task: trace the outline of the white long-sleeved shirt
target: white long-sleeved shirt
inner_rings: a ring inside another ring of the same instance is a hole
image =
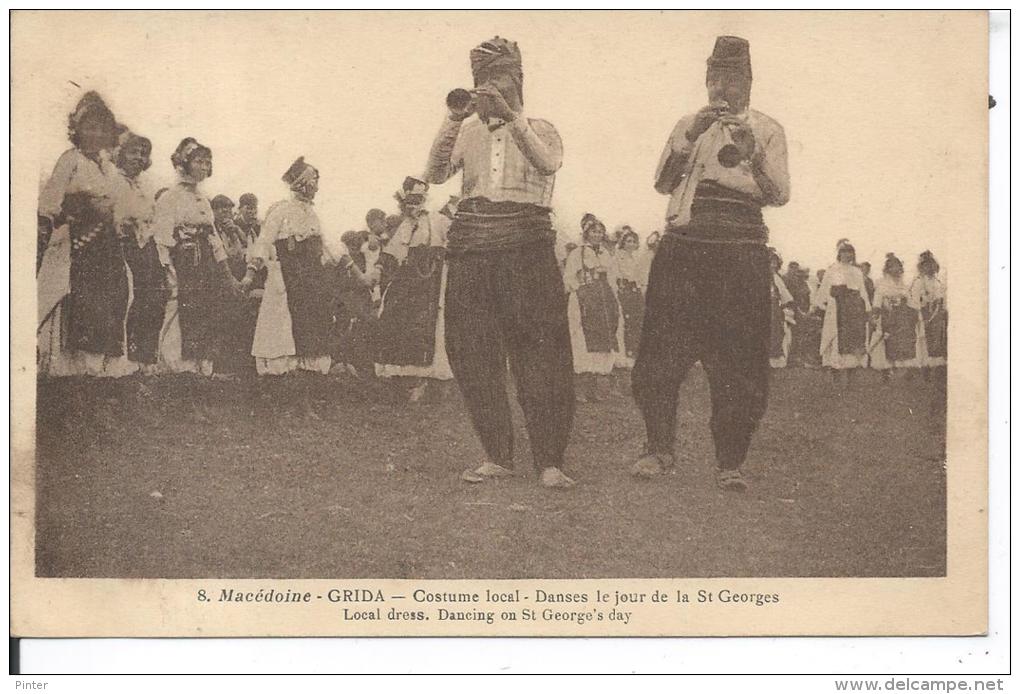
[[[227,260],[227,254],[217,234],[213,232],[214,226],[214,215],[209,201],[194,184],[179,182],[160,196],[155,205],[152,230],[161,262],[165,265],[171,265],[170,249],[178,245],[174,233],[178,227],[193,228],[209,227],[208,237],[215,261],[220,262]]]
[[[119,227],[125,223],[134,223],[136,240],[140,248],[145,246],[149,239],[153,237],[153,224],[155,205],[153,195],[142,174],[131,179],[118,170],[110,175],[115,188],[114,203],[114,222]]]
[[[618,264],[614,255],[604,248],[598,250],[589,244],[583,244],[571,251],[566,260],[564,271],[564,282],[567,292],[574,292],[583,284],[587,282],[588,276],[604,271],[610,287],[615,293],[617,286],[617,280],[619,276]]]
[[[446,233],[450,225],[450,220],[441,214],[422,211],[417,217],[413,218],[405,216],[394,232],[383,252],[395,258],[399,264],[403,264],[411,247],[422,246],[445,247],[446,243]]]
[[[116,188],[112,174],[113,167],[105,153],[100,155],[98,162],[85,156],[78,150],[73,148],[64,152],[59,158],[50,177],[40,192],[38,207],[38,214],[53,220],[60,215],[66,194],[87,193],[95,199],[97,205],[112,208],[116,194]]]
[[[871,304],[866,290],[862,271],[856,266],[837,262],[830,266],[826,271],[822,281],[815,294],[813,303],[817,308],[825,310],[831,298],[831,288],[835,286],[845,286],[850,290],[857,291],[864,300],[866,311],[871,312]]]
[[[463,121],[446,118],[431,148],[424,176],[427,182],[439,184],[447,181],[463,169],[462,199],[483,197],[495,202],[510,201],[550,207],[556,173],[562,165],[563,151],[562,141],[552,123],[519,115],[516,120],[492,130],[475,115]]]
[[[897,281],[888,276],[884,275],[875,282],[875,291],[873,303],[875,309],[888,309],[895,303],[904,302],[910,307],[915,309],[919,308],[915,303],[909,292],[907,285],[901,279]]]
[[[266,261],[275,258],[274,245],[276,241],[293,237],[297,242],[315,236],[322,236],[322,227],[313,203],[294,198],[276,203],[268,211],[258,238],[249,254],[250,259],[257,261]],[[324,243],[323,250],[328,250]]]
[[[657,191],[671,196],[666,213],[667,224],[674,227],[690,222],[690,211],[697,185],[702,181],[713,181],[727,188],[746,194],[763,205],[780,206],[788,202],[790,195],[786,137],[782,126],[769,116],[753,110],[737,115],[748,124],[755,138],[756,155],[761,155],[764,178],[768,188],[764,191],[753,175],[750,162],[742,161],[732,168],[723,167],[718,160],[718,152],[730,139],[725,125],[715,122],[693,143],[688,142],[686,134],[696,118],[696,113],[686,116],[678,121],[666,143],[655,176]],[[678,185],[671,189],[662,182],[664,171],[672,154],[675,162],[679,162],[681,179]]]
[[[918,275],[913,281],[909,289],[909,293],[913,306],[919,309],[925,308],[938,301],[944,300],[946,295],[944,286],[940,280],[936,277],[931,277],[923,275]]]
[[[648,273],[648,269],[643,251],[632,251],[618,250],[615,256],[619,272],[620,279],[627,280],[636,283],[640,289],[644,290],[647,285]]]

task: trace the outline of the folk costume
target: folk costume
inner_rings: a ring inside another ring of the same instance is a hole
[[[817,346],[811,347],[813,341],[812,336],[817,331],[820,335],[820,321],[817,326],[813,325],[813,318],[810,314],[812,294],[805,271],[801,269],[798,263],[791,262],[784,278],[784,283],[794,300],[795,323],[791,327],[791,343],[789,355],[789,363],[795,366],[813,365],[819,358]]]
[[[450,220],[439,214],[431,214],[415,205],[407,210],[383,252],[390,276],[386,278],[379,317],[375,332],[376,352],[376,375],[380,377],[405,376],[446,380],[453,378],[446,350],[443,302],[447,280],[445,257],[446,238]],[[416,196],[424,202],[429,184],[409,176],[397,193],[398,200],[404,200],[409,196]]]
[[[823,367],[839,370],[867,367],[868,354],[868,319],[871,309],[862,272],[853,262],[854,252],[853,246],[843,239],[838,246],[838,255],[845,254],[844,259],[835,263],[828,268],[815,295],[814,307],[825,312],[822,330],[820,352]]]
[[[917,327],[917,343],[918,365],[924,368],[944,366],[947,358],[948,318],[945,286],[937,277],[939,265],[930,251],[925,251],[921,256],[918,265],[918,275],[911,284],[910,295],[912,301],[919,311]]]
[[[581,223],[586,240],[568,255],[564,271],[564,282],[568,295],[568,318],[571,336],[574,370],[578,374],[611,374],[622,347],[623,323],[616,292],[619,276],[618,266],[615,258],[601,241],[592,241],[587,238],[589,232],[601,224],[595,216],[587,213]]]
[[[668,225],[650,269],[641,346],[632,377],[633,392],[646,424],[646,453],[630,471],[637,477],[655,476],[673,464],[679,389],[693,363],[700,360],[708,375],[712,405],[710,425],[715,444],[718,484],[725,489],[741,490],[747,486],[738,475],[753,434],[766,408],[769,372],[770,303],[772,280],[762,206],[786,204],[790,196],[785,133],[776,121],[757,111],[747,109],[730,114],[752,136],[750,157],[741,154],[730,133],[732,126],[713,121],[703,132],[687,137],[699,114],[684,117],[676,125],[664,149],[656,175],[656,190],[670,196],[666,217]],[[743,38],[720,36],[708,61],[708,76],[721,75],[750,89],[751,71],[748,43]]]
[[[650,254],[639,250],[629,250],[623,246],[629,237],[637,240],[637,234],[631,231],[623,235],[616,257],[618,274],[617,283],[617,297],[620,305],[623,322],[623,343],[616,360],[616,366],[629,369],[633,367],[638,350],[645,309],[645,294],[648,274]]]
[[[131,300],[126,320],[127,356],[146,370],[153,370],[158,360],[160,335],[164,320],[166,303],[169,297],[165,272],[161,263],[153,234],[154,199],[140,172],[130,174],[124,171],[124,164],[119,164],[115,178],[117,191],[114,209],[115,224],[120,231],[124,254],[131,276]],[[148,168],[152,142],[127,130],[121,138],[120,151],[137,147],[144,159],[143,171]]]
[[[178,183],[160,196],[155,205],[153,231],[160,262],[171,272],[171,293],[161,334],[160,366],[163,371],[196,373],[212,376],[215,359],[221,354],[223,345],[221,329],[234,303],[231,284],[234,280],[227,265],[227,254],[214,228],[214,215],[209,201],[202,192],[198,181],[189,171],[190,162],[201,156],[211,157],[211,151],[193,138],[185,138],[171,157],[180,177]]]
[[[232,309],[225,317],[225,322],[221,327],[223,342],[223,350],[215,367],[218,372],[249,376],[257,372],[251,353],[260,302],[259,296],[248,293],[235,301]],[[236,280],[241,281],[246,274],[252,237],[237,224],[233,215],[234,203],[227,196],[219,194],[210,201],[215,217],[214,227],[227,255],[227,265]]]
[[[472,117],[462,120],[452,114],[447,117],[430,151],[425,178],[429,183],[442,183],[463,170],[462,198],[447,237],[448,276],[445,301],[446,345],[451,367],[463,395],[474,426],[491,464],[507,469],[513,466],[513,432],[505,381],[508,358],[525,420],[535,464],[552,486],[567,486],[561,468],[574,413],[573,373],[565,291],[556,257],[550,207],[556,172],[562,164],[563,145],[552,123],[519,115],[506,123]],[[520,52],[515,43],[496,37],[471,51],[471,67],[477,85],[498,74],[512,79],[521,102],[523,76]]]
[[[323,241],[320,221],[310,197],[302,192],[306,185],[317,185],[318,171],[300,157],[281,178],[293,191],[292,199],[276,203],[268,211],[259,237],[250,256],[248,276],[253,277],[264,267],[269,268],[258,316],[251,353],[255,357],[258,373],[276,375],[296,370],[314,371],[324,374],[330,370],[330,338],[333,321],[333,305],[330,290],[330,264],[332,257]]]
[[[77,375],[120,376],[134,371],[134,365],[126,359],[125,321],[130,293],[128,271],[119,231],[114,218],[114,205],[118,194],[117,173],[106,148],[87,155],[78,145],[78,130],[87,120],[104,124],[110,131],[109,149],[116,145],[116,124],[112,113],[97,93],[89,92],[80,101],[70,117],[69,129],[76,146],[60,156],[51,176],[41,191],[38,206],[40,255],[37,266],[40,304],[39,373],[57,376]]]
[[[917,367],[917,344],[918,308],[910,296],[909,289],[903,280],[903,263],[891,252],[887,257],[882,275],[875,284],[873,311],[875,318],[875,329],[869,339],[870,367],[886,373],[891,369]]]
[[[792,339],[792,327],[796,324],[795,313],[795,300],[777,270],[773,275],[771,298],[771,311],[769,361],[772,368],[786,368],[789,361]]]

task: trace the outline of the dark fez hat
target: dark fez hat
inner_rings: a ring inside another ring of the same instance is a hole
[[[719,36],[716,40],[712,55],[708,58],[707,63],[709,69],[729,69],[743,71],[749,79],[752,75],[748,40],[733,36]]]

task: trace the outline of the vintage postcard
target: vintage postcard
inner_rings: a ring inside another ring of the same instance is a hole
[[[14,11],[11,18],[12,636],[396,636],[967,635],[987,630],[988,15],[983,12],[695,12],[579,11],[221,12]]]

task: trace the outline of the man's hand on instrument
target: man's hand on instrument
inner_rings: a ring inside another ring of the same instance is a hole
[[[728,127],[730,136],[734,145],[738,148],[744,160],[751,160],[755,152],[756,142],[753,132],[748,124],[734,116],[726,114],[719,119],[720,124]]]
[[[720,118],[720,110],[718,105],[709,105],[698,111],[693,122],[689,127],[685,134],[686,139],[693,144],[708,128]]]
[[[452,107],[448,106],[449,114],[449,119],[456,121],[462,121],[474,114],[476,110],[476,103],[473,97],[466,102],[464,106],[456,107]]]
[[[511,108],[499,90],[492,86],[482,86],[473,90],[476,100],[480,98],[489,100],[490,107],[490,114],[495,117],[508,122],[514,120],[517,116],[516,112]]]

